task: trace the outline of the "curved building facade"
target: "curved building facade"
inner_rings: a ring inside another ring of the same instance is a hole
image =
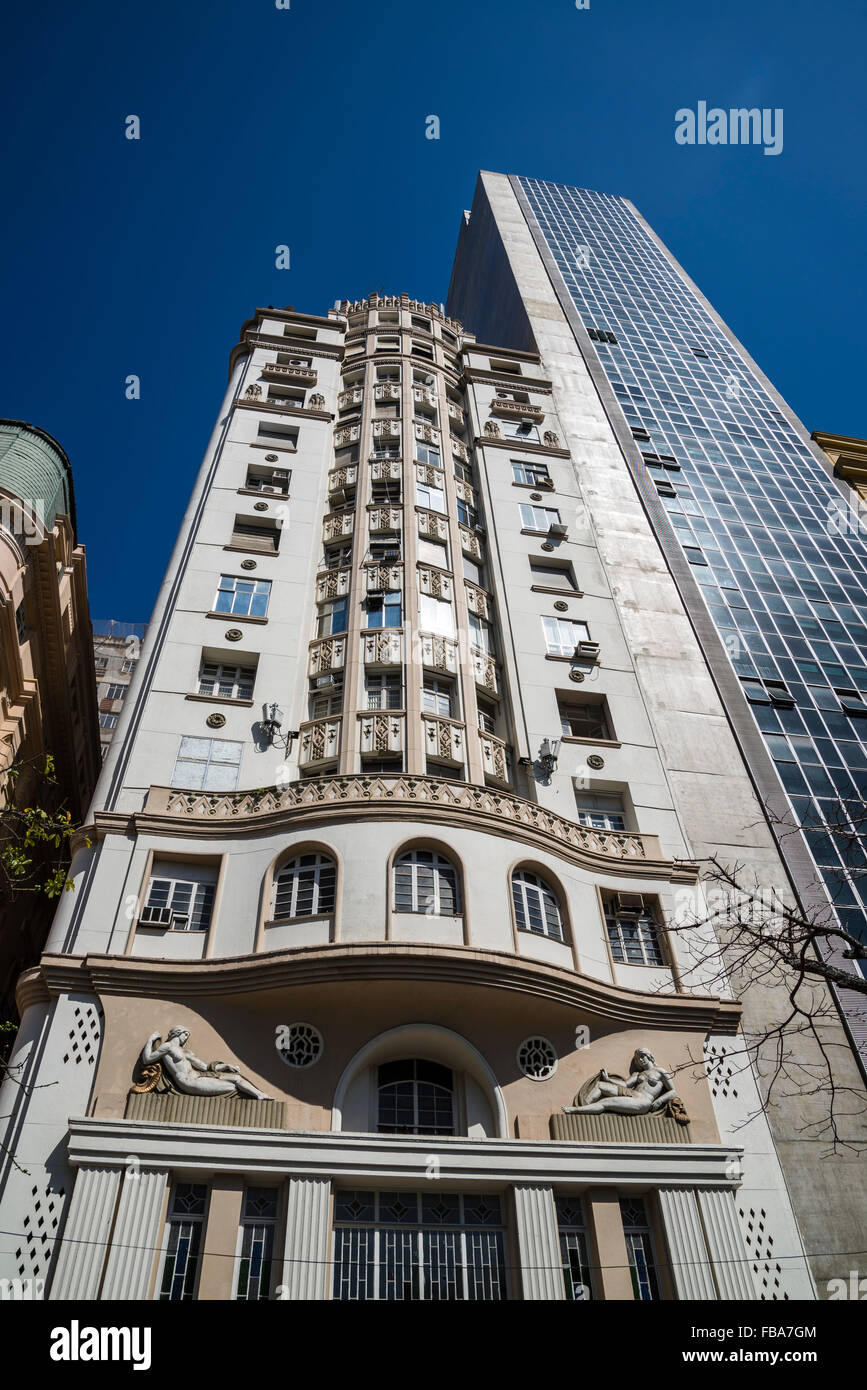
[[[662,555],[624,492],[625,526],[599,527],[581,489],[589,465],[602,489],[618,486],[616,450],[587,410],[588,452],[570,448],[551,376],[538,354],[480,345],[438,306],[401,295],[340,302],[325,316],[259,309],[232,354],[229,385],[148,631],[73,866],[76,888],[61,904],[43,961],[20,981],[22,1020],[6,1142],[27,1174],[7,1162],[0,1192],[3,1276],[36,1280],[55,1299],[812,1299],[821,1271],[806,1248],[753,1071],[736,1060],[742,1005],[729,987],[695,974],[687,940],[666,928],[686,906],[701,907],[699,863],[711,846],[730,845],[770,883],[781,879],[772,839]],[[35,1081],[59,1081],[63,1106]]]

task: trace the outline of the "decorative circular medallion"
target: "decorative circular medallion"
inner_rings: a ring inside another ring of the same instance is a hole
[[[234,642],[240,641],[243,636],[242,630],[235,628],[230,628],[225,633],[226,640]]]
[[[582,683],[585,679],[584,673],[577,670],[571,670],[569,674],[569,679],[577,683]]]
[[[537,492],[530,493],[530,500],[535,501],[543,501],[542,494]]]
[[[291,1025],[279,1025],[276,1030],[275,1046],[281,1059],[288,1065],[295,1068],[306,1068],[314,1065],[322,1056],[324,1043],[322,1036],[316,1028],[309,1024],[297,1021]]]
[[[555,609],[560,612],[566,612],[568,609],[568,604],[562,600],[557,600],[553,605]]]
[[[588,756],[587,761],[588,766],[594,770],[600,770],[605,767],[604,759],[599,754],[592,754]]]
[[[278,462],[278,455],[274,453],[270,453],[265,455],[265,460],[268,462]]]
[[[541,1036],[530,1036],[523,1040],[517,1050],[517,1060],[523,1074],[535,1081],[544,1081],[553,1076],[557,1069],[558,1060],[556,1050],[549,1040]]]
[[[554,551],[555,547],[554,547],[553,543],[547,541],[542,543],[541,548],[543,551],[550,552]]]
[[[241,568],[248,571],[256,569],[257,565],[257,562],[251,559],[246,559],[241,562]]]
[[[206,722],[209,727],[215,729],[222,728],[226,723],[226,716],[219,712],[214,712],[208,716]]]
[[[255,503],[253,509],[260,512],[268,510],[268,504],[262,501],[260,501]]]

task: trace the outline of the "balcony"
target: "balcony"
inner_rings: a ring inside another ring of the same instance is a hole
[[[374,593],[400,590],[402,588],[403,572],[403,565],[381,565],[376,564],[365,567],[365,592],[369,595]]]
[[[402,479],[402,464],[400,459],[384,459],[373,456],[370,461],[370,472],[371,480],[375,482],[380,481],[395,482],[400,483]]]
[[[334,433],[334,447],[339,448],[359,441],[360,435],[360,424],[356,423],[338,427]]]
[[[374,438],[399,440],[401,437],[401,424],[400,420],[383,419],[374,419],[372,423],[372,434]]]
[[[444,473],[442,469],[431,464],[421,463],[416,463],[415,468],[415,472],[416,482],[442,489],[444,485]]]
[[[460,479],[455,479],[455,487],[457,496],[469,506],[476,510],[478,505],[475,489],[469,484]]]
[[[354,512],[336,512],[327,514],[323,521],[323,541],[327,543],[345,537],[349,537],[353,534],[354,524]]]
[[[320,573],[317,577],[316,588],[316,602],[321,603],[344,596],[349,592],[351,581],[351,570],[349,566],[339,568]]]
[[[448,414],[450,421],[456,424],[459,429],[465,429],[466,425],[464,411],[449,399],[447,403]]]
[[[341,636],[318,639],[310,644],[308,659],[308,676],[311,678],[332,673],[343,669],[345,659],[346,637]]]
[[[366,668],[399,667],[403,662],[403,634],[401,629],[385,629],[383,630],[368,630],[362,634],[363,663]]]
[[[440,433],[438,429],[426,423],[415,422],[414,427],[414,431],[415,439],[420,442],[438,446],[440,442]]]
[[[492,617],[492,600],[490,595],[484,590],[468,581],[465,581],[465,589],[468,608],[470,612],[486,620],[490,621]]]
[[[510,756],[508,747],[501,739],[480,730],[479,737],[483,767],[486,778],[502,786],[510,786],[512,782]]]
[[[443,541],[448,541],[448,521],[444,515],[417,508],[418,531],[421,536],[434,540]]]
[[[535,423],[541,423],[545,417],[545,412],[541,407],[524,402],[507,399],[493,398],[490,408],[491,413],[503,416],[512,419],[526,419],[531,420]]]
[[[364,398],[364,391],[362,387],[354,387],[339,393],[337,400],[338,409],[342,410],[361,405]]]
[[[306,386],[316,386],[318,379],[318,372],[314,369],[304,366],[275,363],[266,363],[261,370],[261,375],[265,380],[284,381],[291,381]]]
[[[403,754],[405,742],[405,714],[401,711],[368,711],[357,716],[359,729],[359,745],[362,756],[374,754],[384,756]]]
[[[344,491],[348,488],[355,488],[357,481],[357,465],[348,465],[331,470],[328,475],[328,494]]]
[[[437,393],[431,388],[417,386],[413,388],[413,400],[416,405],[426,406],[435,412],[438,400]]]
[[[339,755],[341,734],[342,716],[311,721],[301,725],[299,733],[299,767],[304,768],[335,763]]]
[[[438,634],[419,633],[417,638],[421,662],[424,668],[456,676],[459,668],[459,649],[457,640]]]
[[[423,714],[424,745],[427,758],[457,766],[463,767],[465,760],[466,731],[463,724],[445,717]]]
[[[465,554],[472,559],[479,561],[483,560],[482,547],[478,533],[460,525],[459,529],[462,549]]]
[[[468,463],[470,459],[470,452],[466,445],[452,434],[449,440],[452,455],[460,460],[461,462]]]
[[[399,383],[380,383],[375,385],[374,390],[374,399],[377,401],[400,401],[401,397],[401,388]]]
[[[385,506],[374,506],[368,509],[368,522],[370,535],[400,531],[403,515],[402,508]]]
[[[451,601],[453,597],[453,581],[451,575],[435,568],[419,565],[418,570],[418,580],[420,592],[438,599]]]
[[[475,684],[487,693],[497,695],[501,695],[501,685],[498,665],[493,656],[476,648],[470,648],[470,658],[473,670]]]

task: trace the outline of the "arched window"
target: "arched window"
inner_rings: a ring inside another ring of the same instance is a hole
[[[378,1133],[398,1134],[455,1135],[454,1073],[448,1068],[436,1063],[418,1059],[408,1059],[381,1064],[378,1069]]]
[[[418,849],[400,855],[394,864],[394,911],[401,913],[426,913],[434,915],[458,915],[461,911],[459,872],[451,861],[434,851]]]
[[[527,870],[516,870],[512,877],[512,892],[518,929],[535,932],[560,941],[564,939],[561,911],[557,897],[549,885],[539,876]]]
[[[273,920],[280,920],[333,913],[335,902],[336,866],[333,860],[325,855],[316,852],[296,857],[285,864],[276,875],[273,915]]]

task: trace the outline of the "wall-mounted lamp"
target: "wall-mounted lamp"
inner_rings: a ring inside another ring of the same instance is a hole
[[[542,742],[539,755],[539,760],[547,777],[550,777],[557,765],[557,761],[561,740],[546,738]]]
[[[292,741],[299,735],[299,731],[288,731],[284,734],[281,734],[284,712],[276,702],[265,702],[262,707],[263,713],[261,727],[264,738],[269,746],[279,746],[288,752]]]

